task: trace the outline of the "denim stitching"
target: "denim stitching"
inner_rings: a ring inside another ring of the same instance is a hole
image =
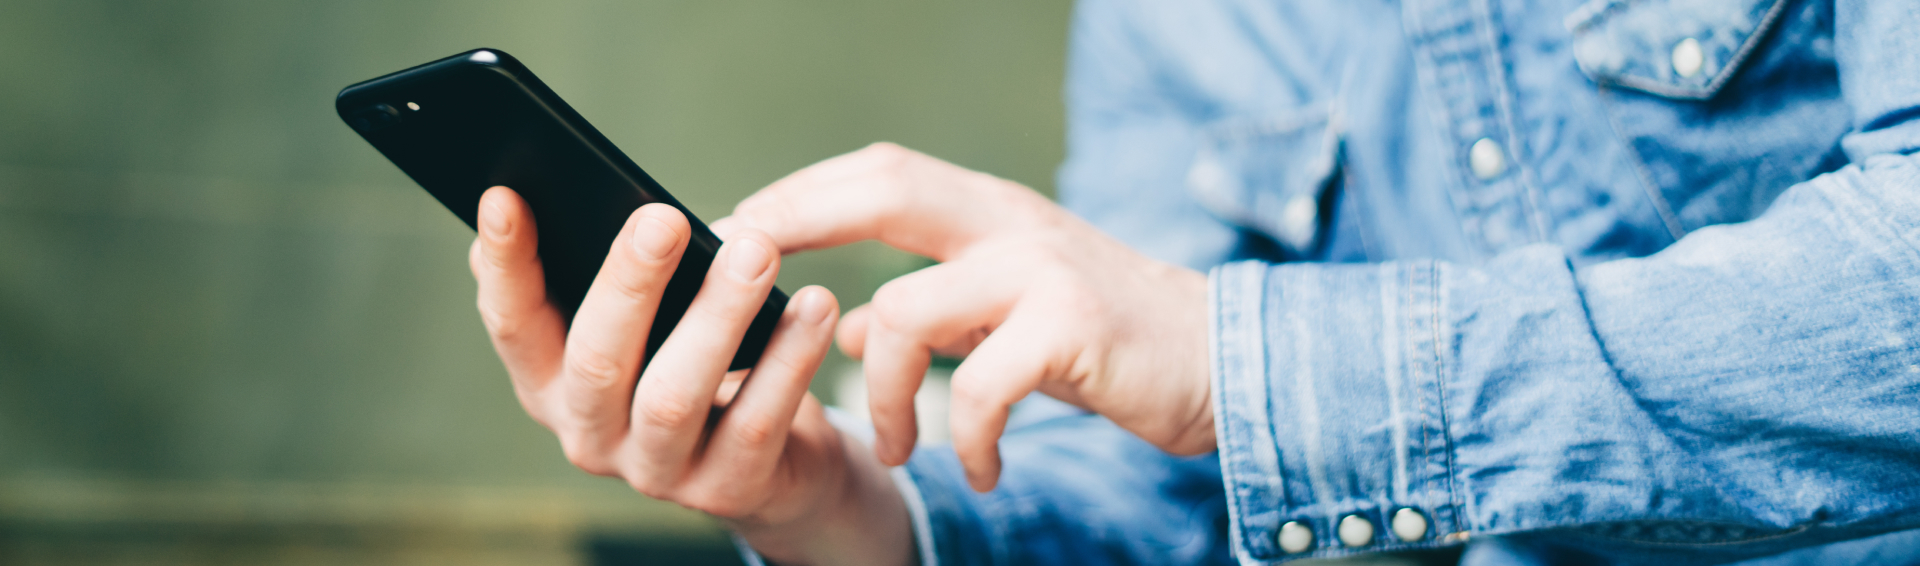
[[[1435,106],[1426,113],[1434,122],[1434,132],[1443,138],[1441,143],[1447,153],[1446,160],[1457,172],[1458,164],[1465,162],[1467,157],[1454,135],[1453,118],[1431,49],[1422,40],[1427,38],[1426,23],[1419,15],[1420,10],[1412,1],[1402,3],[1403,35],[1408,36],[1408,48],[1413,54],[1417,88],[1426,95],[1417,98]],[[1454,210],[1463,220],[1481,211],[1474,204],[1470,194],[1474,188],[1459,175],[1446,175],[1450,190],[1445,193]],[[1472,241],[1472,248],[1488,255],[1482,230],[1476,225],[1461,225],[1461,231]]]
[[[1415,296],[1415,287],[1416,283],[1412,267],[1404,264],[1397,267],[1399,277],[1404,278],[1404,303],[1405,313],[1404,328],[1409,336],[1419,328],[1418,318],[1419,312]],[[1433,431],[1429,422],[1425,420],[1427,415],[1424,396],[1415,394],[1413,400],[1421,419],[1420,433],[1421,439],[1420,448],[1423,459],[1431,457],[1433,443],[1431,438]],[[1419,358],[1416,341],[1411,339],[1403,346],[1409,374],[1419,374],[1423,366],[1411,362]],[[1428,475],[1424,473],[1420,475],[1424,484]],[[1417,388],[1410,387],[1410,391],[1417,391]],[[1423,375],[1416,379],[1426,379]],[[1423,487],[1422,494],[1427,491]]]
[[[1624,135],[1612,103],[1613,92],[1609,88],[1596,84],[1595,88],[1610,127],[1614,132],[1614,136],[1630,157],[1629,161],[1656,211],[1669,233],[1676,242],[1685,236],[1688,232],[1665,197],[1662,190],[1652,177],[1652,172],[1648,170],[1643,156]]]
[[[1457,456],[1451,438],[1447,416],[1446,373],[1443,351],[1444,347],[1442,327],[1442,318],[1446,307],[1442,268],[1438,262],[1428,261],[1425,266],[1429,271],[1433,297],[1432,313],[1433,355],[1435,382],[1439,398],[1438,412],[1441,420],[1441,435],[1446,461],[1448,491],[1450,502],[1454,507],[1453,513],[1457,531],[1464,532],[1465,503],[1458,487]]]
[[[1226,432],[1230,416],[1235,414],[1225,410],[1224,400],[1227,394],[1227,357],[1225,319],[1228,315],[1224,287],[1233,270],[1233,263],[1217,267],[1210,276],[1209,299],[1210,338],[1218,338],[1211,344],[1215,366],[1212,378],[1215,388],[1213,403],[1215,409],[1217,442],[1227,446],[1233,444],[1234,435]],[[1221,453],[1222,477],[1227,500],[1234,547],[1249,555],[1253,552],[1241,519],[1240,509],[1247,507],[1247,502],[1242,499],[1245,490],[1240,487],[1237,473],[1240,467],[1241,451],[1222,448]]]
[[[1516,171],[1512,181],[1519,187],[1531,226],[1534,231],[1534,243],[1547,241],[1547,220],[1543,215],[1538,202],[1538,188],[1528,181],[1532,176],[1531,169],[1526,160],[1522,159],[1526,146],[1521,137],[1514,111],[1508,66],[1500,50],[1500,43],[1494,20],[1493,8],[1487,0],[1476,0],[1474,4],[1485,44],[1488,70],[1495,76],[1489,78],[1494,100],[1507,141],[1506,152],[1510,154]]]
[[[1611,76],[1596,81],[1609,82],[1666,97],[1693,100],[1706,100],[1712,98],[1740,69],[1745,60],[1770,33],[1771,28],[1789,2],[1782,0],[1775,0],[1745,40],[1723,66],[1720,72],[1712,81],[1699,87],[1673,87],[1659,80],[1624,74]]]
[[[1384,327],[1381,332],[1383,359],[1382,378],[1388,394],[1388,415],[1392,441],[1392,458],[1394,466],[1390,473],[1391,497],[1397,501],[1407,501],[1409,492],[1406,416],[1402,406],[1401,389],[1403,377],[1399,357],[1401,353],[1398,341],[1399,335],[1393,325],[1399,315],[1394,300],[1396,294],[1392,288],[1383,288],[1380,293],[1383,311],[1381,317]],[[1391,264],[1380,267],[1382,274],[1381,282],[1383,286],[1392,284]]]
[[[1317,389],[1314,379],[1314,360],[1311,356],[1314,348],[1304,339],[1311,334],[1304,319],[1290,316],[1294,359],[1290,360],[1294,370],[1293,380],[1297,389],[1293,397],[1297,407],[1296,416],[1301,427],[1302,448],[1305,453],[1309,484],[1313,494],[1313,500],[1331,522],[1337,520],[1335,503],[1336,495],[1331,492],[1326,466],[1326,455],[1324,449]],[[1298,300],[1290,296],[1290,303]],[[1312,301],[1307,304],[1313,304],[1320,301]]]

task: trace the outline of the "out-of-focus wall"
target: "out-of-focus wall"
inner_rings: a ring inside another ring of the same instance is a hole
[[[349,83],[474,47],[496,47],[515,54],[699,215],[715,219],[750,192],[805,164],[886,139],[1048,191],[1061,151],[1060,82],[1067,1],[734,0],[485,2],[417,0],[208,1],[0,0],[0,563],[516,563],[731,560],[711,522],[571,469],[548,434],[520,413],[477,320],[464,260],[471,233],[336,119],[331,96]],[[868,244],[789,258],[780,280],[785,289],[823,283],[851,307],[918,260]]]

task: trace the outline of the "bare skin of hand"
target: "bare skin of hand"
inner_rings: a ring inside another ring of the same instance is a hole
[[[1035,390],[1106,416],[1120,426],[1173,454],[1201,454],[1215,449],[1207,360],[1206,283],[1204,274],[1144,257],[1038,194],[1015,183],[959,167],[891,144],[877,144],[797,171],[739,204],[734,215],[713,224],[721,235],[766,233],[784,254],[871,239],[942,263],[888,282],[870,303],[848,313],[837,329],[841,349],[864,363],[872,413],[878,435],[874,452],[882,463],[899,466],[909,458],[917,435],[912,399],[934,354],[965,358],[953,375],[952,440],[972,488],[985,492],[997,484],[1001,463],[997,445],[1013,404]]]
[[[887,472],[864,445],[831,427],[807,388],[830,343],[839,314],[835,298],[823,288],[807,287],[794,294],[760,362],[747,373],[726,370],[736,347],[773,284],[779,265],[778,246],[766,234],[750,229],[731,232],[686,315],[641,373],[644,346],[658,302],[692,234],[686,218],[669,205],[646,205],[631,215],[570,325],[546,298],[532,215],[522,199],[502,186],[486,192],[479,207],[480,234],[471,249],[470,265],[479,284],[478,308],[525,411],[556,435],[568,460],[588,473],[621,478],[641,493],[721,517],[766,557],[780,564],[911,564],[917,561],[905,505]]]

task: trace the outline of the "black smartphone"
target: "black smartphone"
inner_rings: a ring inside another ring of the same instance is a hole
[[[537,226],[538,246],[550,302],[571,320],[630,213],[646,203],[666,203],[685,213],[692,227],[691,240],[663,295],[645,347],[648,361],[682,317],[699,288],[721,242],[705,225],[513,57],[497,49],[477,49],[348,86],[335,98],[338,115],[367,141],[472,228],[476,224],[478,200],[489,187],[505,185],[518,193],[529,204]],[[744,337],[729,368],[745,369],[757,362],[787,302],[787,295],[773,288]]]

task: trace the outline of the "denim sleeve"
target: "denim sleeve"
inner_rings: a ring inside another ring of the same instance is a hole
[[[1444,544],[1476,536],[1558,529],[1566,544],[1596,553],[1691,552],[1735,558],[1920,525],[1920,158],[1882,154],[1792,188],[1754,222],[1702,229],[1653,257],[1610,262],[1577,271],[1555,247],[1520,248],[1476,269],[1432,261],[1361,266],[1228,264],[1211,275],[1216,414],[1235,545],[1243,557],[1267,560]],[[1312,551],[1288,555],[1275,538],[1290,521],[1311,530]],[[1402,535],[1389,528],[1404,508],[1425,518],[1429,529]],[[1376,528],[1343,542],[1343,523]]]

